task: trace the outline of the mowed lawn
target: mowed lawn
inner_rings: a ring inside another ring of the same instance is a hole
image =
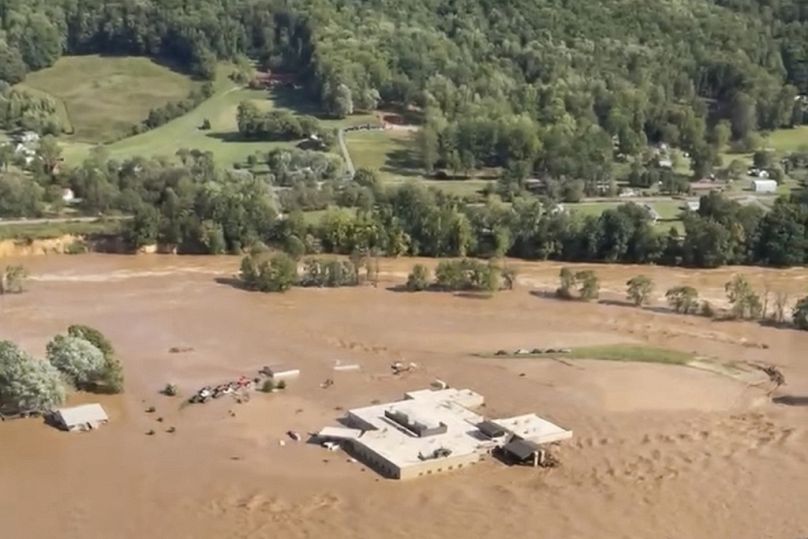
[[[60,102],[61,114],[65,119],[66,128],[74,130],[70,138],[76,141],[90,143],[101,143],[117,139],[129,134],[133,125],[144,121],[151,109],[185,98],[196,83],[186,76],[143,57],[106,57],[92,55],[65,57],[59,59],[54,66],[29,74],[21,87],[48,94]]]
[[[771,132],[766,141],[766,145],[778,152],[786,153],[795,151],[804,148],[808,148],[808,126],[800,126],[792,129],[781,129]]]
[[[346,134],[346,145],[356,168],[365,168],[376,171],[384,181],[393,184],[414,180],[424,184],[458,196],[474,196],[487,186],[492,180],[475,178],[471,179],[434,180],[425,177],[420,165],[414,132],[399,130],[386,130],[384,131],[367,131],[351,132]]]
[[[266,152],[278,147],[292,147],[295,142],[277,142],[244,140],[239,136],[236,119],[239,104],[244,101],[251,101],[264,111],[276,108],[289,110],[297,114],[311,114],[314,110],[312,106],[293,94],[294,89],[272,94],[264,90],[250,90],[234,83],[227,77],[233,67],[222,64],[214,85],[214,95],[190,112],[155,129],[123,139],[105,146],[110,158],[123,159],[138,156],[150,157],[157,156],[173,157],[179,149],[199,150],[212,152],[218,166],[229,167],[246,161],[247,157],[258,152]],[[92,145],[70,142],[69,137],[63,146],[65,159],[71,163],[77,163],[87,157]],[[325,127],[336,127],[366,123],[372,120],[371,115],[355,115],[342,120],[321,120]],[[212,127],[207,130],[199,129],[206,118]]]

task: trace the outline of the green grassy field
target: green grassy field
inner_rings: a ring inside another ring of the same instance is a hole
[[[72,139],[83,142],[98,143],[116,139],[129,133],[132,126],[144,120],[152,108],[185,98],[196,83],[186,76],[143,57],[104,57],[94,55],[63,57],[53,66],[27,75],[22,88],[52,96],[60,103],[60,113],[67,128],[73,130]]]
[[[413,180],[455,195],[463,197],[476,195],[493,180],[477,178],[458,180],[433,180],[425,177],[418,161],[418,155],[415,143],[415,134],[407,131],[387,130],[385,131],[371,131],[355,132],[346,134],[346,145],[356,168],[365,168],[376,171],[383,180],[391,184],[399,184]]]
[[[552,359],[582,359],[612,361],[655,363],[678,365],[687,365],[696,359],[693,354],[670,349],[638,344],[611,344],[571,348],[565,353],[550,352],[546,353],[508,353],[498,352],[494,354],[478,354],[482,357],[490,357]]]
[[[561,356],[576,359],[589,359],[615,361],[644,362],[683,365],[695,359],[693,355],[685,352],[643,345],[625,344],[618,344],[614,345],[592,346],[587,347],[573,348],[570,354]]]
[[[808,148],[808,126],[802,126],[791,129],[781,129],[772,132],[766,140],[766,146],[774,149],[775,151],[785,153],[795,151],[801,148]]]
[[[252,101],[262,109],[285,108],[299,114],[309,114],[314,112],[312,106],[296,96],[293,90],[284,91],[272,96],[264,90],[253,90],[240,87],[227,78],[231,66],[221,65],[214,86],[214,95],[190,112],[157,128],[116,142],[105,146],[111,158],[122,159],[137,156],[164,156],[173,157],[180,148],[212,152],[219,166],[228,167],[245,161],[248,156],[260,151],[265,152],[277,147],[291,147],[294,143],[289,142],[242,141],[237,132],[236,116],[238,105],[243,101]],[[84,159],[92,148],[90,144],[76,142],[68,138],[63,141],[63,152],[67,162],[74,164]],[[366,123],[373,120],[372,115],[355,115],[343,120],[321,119],[324,126],[336,127]],[[205,131],[198,129],[206,118],[211,122],[211,129]]]

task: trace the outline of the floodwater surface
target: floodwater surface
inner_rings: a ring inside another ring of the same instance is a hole
[[[110,414],[110,424],[92,433],[62,433],[35,419],[0,423],[0,527],[9,538],[274,537],[394,538],[501,537],[512,535],[573,538],[794,538],[808,536],[808,406],[799,405],[808,394],[808,333],[739,322],[721,322],[620,305],[561,302],[530,293],[556,287],[559,264],[513,262],[520,272],[517,288],[488,299],[439,293],[404,294],[387,289],[404,281],[414,259],[383,260],[381,285],[335,290],[296,289],[284,295],[249,293],[229,284],[240,260],[228,257],[82,255],[34,257],[23,260],[33,274],[25,294],[0,297],[0,338],[12,340],[41,357],[48,339],[74,322],[96,326],[112,340],[126,369],[127,392],[119,396],[70,395],[71,403],[100,401]],[[559,449],[560,466],[553,469],[512,468],[490,459],[471,469],[407,482],[385,480],[346,455],[287,438],[289,429],[304,434],[332,424],[350,407],[399,398],[405,391],[425,387],[436,378],[481,392],[487,399],[484,415],[501,416],[532,411],[574,431],[574,438]],[[768,362],[782,367],[788,382],[770,402],[765,390],[725,376],[684,367],[613,362],[480,357],[500,349],[563,347],[611,343],[646,343],[731,361]],[[712,271],[597,265],[606,299],[622,299],[626,279],[643,272],[658,282],[654,300],[661,305],[666,288],[681,283],[697,287],[702,297],[721,304],[724,284],[736,272],[746,273],[757,288],[788,292],[792,301],[808,293],[808,270],[727,269]],[[244,405],[225,398],[203,405],[183,405],[185,398],[201,386],[247,375],[270,363],[288,363],[303,372],[283,393],[256,394]],[[418,370],[395,377],[389,368],[393,361],[415,362]],[[333,372],[337,361],[361,363],[361,372]],[[158,391],[168,382],[179,385],[181,397],[163,397]]]

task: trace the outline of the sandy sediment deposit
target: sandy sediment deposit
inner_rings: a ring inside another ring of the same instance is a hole
[[[68,434],[49,428],[36,419],[0,423],[0,522],[3,538],[220,537],[444,538],[449,537],[670,538],[795,539],[808,536],[808,409],[798,397],[808,397],[808,333],[741,322],[722,322],[618,305],[567,303],[529,293],[556,287],[559,264],[518,262],[519,286],[487,300],[439,293],[400,294],[386,288],[403,281],[414,260],[381,261],[384,278],[380,286],[333,290],[295,290],[283,295],[254,294],[233,287],[226,282],[238,268],[238,258],[84,255],[39,257],[23,260],[33,274],[26,294],[0,297],[0,335],[41,356],[48,338],[75,322],[96,326],[112,339],[127,370],[127,392],[113,397],[73,395],[70,402],[100,401],[110,414],[110,424],[90,434]],[[511,468],[491,459],[471,469],[405,482],[386,480],[343,454],[287,438],[287,430],[306,433],[334,423],[344,409],[400,397],[405,391],[425,387],[436,378],[485,394],[487,417],[534,411],[576,433],[558,450],[561,466],[553,469]],[[488,357],[499,348],[572,347],[631,342],[675,349],[727,362],[754,361],[779,365],[789,382],[777,392],[790,404],[775,404],[765,397],[765,390],[724,375],[688,367],[603,361]],[[795,298],[808,293],[808,270],[729,269],[712,271],[596,265],[607,298],[622,299],[625,280],[641,272],[656,280],[655,302],[662,305],[665,288],[689,283],[720,304],[724,283],[736,272],[747,273],[754,285],[786,290]],[[182,405],[184,398],[203,385],[250,375],[271,362],[295,365],[303,372],[283,393],[254,393],[247,404],[224,398],[202,405]],[[395,376],[389,369],[393,361],[418,363],[419,370]],[[362,364],[359,372],[333,372],[335,360]],[[168,381],[178,385],[182,396],[170,398],[157,393]]]

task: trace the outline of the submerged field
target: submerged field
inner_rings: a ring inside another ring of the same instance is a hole
[[[72,134],[71,140],[89,143],[102,143],[130,135],[132,126],[143,121],[151,109],[185,98],[196,83],[187,77],[149,59],[138,57],[115,57],[91,55],[66,57],[59,59],[54,66],[29,74],[21,87],[52,96],[58,102],[63,123]]]
[[[442,538],[462,534],[491,539],[521,532],[525,522],[539,522],[548,536],[581,539],[594,537],[797,538],[807,534],[803,503],[808,495],[808,408],[769,402],[765,390],[720,374],[674,365],[633,362],[661,358],[675,364],[694,354],[732,361],[771,362],[783,369],[789,383],[776,395],[791,403],[808,394],[807,333],[735,322],[717,322],[618,305],[558,301],[530,294],[556,286],[559,264],[513,262],[519,271],[518,288],[484,300],[441,293],[400,294],[386,288],[403,282],[415,259],[381,260],[381,286],[331,290],[297,289],[283,296],[251,293],[230,286],[228,278],[239,269],[237,257],[202,257],[84,255],[22,259],[32,272],[28,293],[4,297],[0,305],[0,339],[12,339],[39,356],[52,335],[74,322],[95,325],[111,338],[126,368],[127,393],[113,397],[74,395],[71,402],[101,401],[111,416],[111,424],[88,434],[64,434],[31,419],[0,424],[0,484],[15,486],[0,490],[0,520],[8,537],[143,537],[158,528],[163,536],[293,537]],[[348,408],[398,398],[406,391],[427,386],[436,378],[481,392],[486,398],[485,416],[499,417],[531,410],[575,432],[556,452],[562,466],[549,470],[506,466],[492,458],[468,470],[401,483],[383,479],[347,455],[287,438],[287,430],[308,433],[335,422]],[[804,294],[808,271],[735,268],[712,271],[600,265],[576,267],[599,272],[605,297],[621,297],[626,279],[643,271],[657,282],[654,304],[672,283],[695,285],[706,299],[723,296],[723,283],[740,270],[755,284]],[[224,398],[205,405],[183,405],[182,400],[202,386],[254,373],[263,365],[282,362],[300,367],[302,376],[280,394],[255,393],[246,405]],[[581,350],[572,361],[477,356],[482,351],[572,347]],[[417,371],[395,377],[389,368],[394,360],[417,363]],[[360,363],[361,372],[334,373],[336,360]],[[170,398],[157,393],[167,382],[179,385],[180,397]],[[492,523],[491,514],[508,515]]]

